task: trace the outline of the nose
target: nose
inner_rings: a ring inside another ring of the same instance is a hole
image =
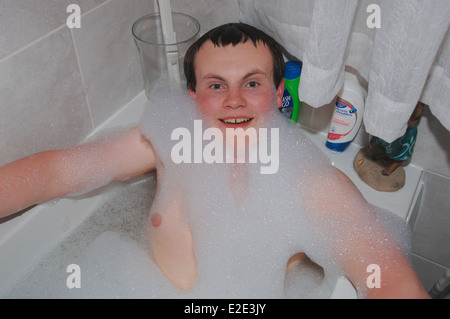
[[[235,109],[246,106],[245,98],[244,98],[242,93],[243,93],[239,87],[230,87],[228,91],[227,95],[224,101],[224,107],[227,108]]]

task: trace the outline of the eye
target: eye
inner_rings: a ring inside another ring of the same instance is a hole
[[[255,87],[259,86],[259,83],[255,81],[251,81],[246,85],[251,88],[255,88]]]
[[[213,83],[215,84],[211,84],[210,87],[210,88],[214,90],[218,90],[222,88],[222,85],[217,83]]]

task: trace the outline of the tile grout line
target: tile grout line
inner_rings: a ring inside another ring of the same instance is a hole
[[[35,44],[40,41],[50,36],[59,31],[63,28],[68,26],[67,25],[65,21],[61,26],[57,27],[49,32],[39,37],[18,49],[17,49],[11,53],[1,58],[0,59],[0,63],[1,63],[9,59],[15,55],[19,54],[23,51],[27,49]],[[106,0],[106,1],[99,5],[81,14],[81,18],[82,17],[103,6],[106,4],[111,2],[113,0]]]

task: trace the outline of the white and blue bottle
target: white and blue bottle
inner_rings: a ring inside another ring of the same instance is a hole
[[[362,121],[364,110],[364,103],[365,93],[363,89],[360,85],[355,75],[345,72],[345,79],[344,84],[337,97],[334,111],[328,133],[326,145],[329,149],[338,152],[343,152],[354,139],[360,128]]]

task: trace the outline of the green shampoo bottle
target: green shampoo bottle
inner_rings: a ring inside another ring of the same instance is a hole
[[[301,102],[299,98],[298,91],[301,73],[302,67],[302,62],[298,61],[287,61],[285,64],[286,69],[284,78],[285,82],[285,87],[282,105],[279,110],[285,115],[290,118],[297,123],[301,104]]]

